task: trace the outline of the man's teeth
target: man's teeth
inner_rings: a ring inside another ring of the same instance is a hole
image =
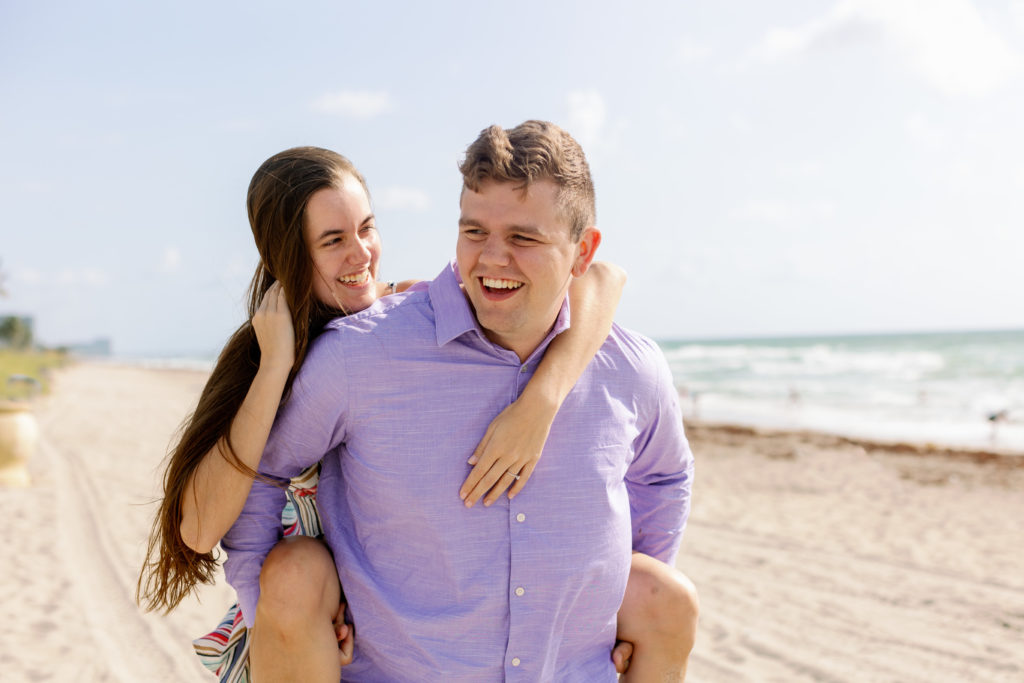
[[[483,286],[493,289],[516,289],[522,286],[523,283],[511,280],[488,278],[481,278]]]
[[[348,284],[359,284],[365,282],[369,277],[368,271],[361,272],[363,273],[349,275],[338,278],[341,283]]]

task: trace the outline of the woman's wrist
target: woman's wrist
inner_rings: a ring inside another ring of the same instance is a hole
[[[277,358],[266,355],[261,357],[257,375],[262,375],[268,378],[286,380],[291,370],[294,363],[290,360],[285,358]]]
[[[539,381],[536,375],[533,380],[528,383],[517,402],[529,409],[537,420],[545,420],[550,424],[554,419],[565,397],[553,387]]]

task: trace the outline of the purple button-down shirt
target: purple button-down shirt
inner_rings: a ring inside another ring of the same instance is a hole
[[[568,326],[568,307],[565,303],[550,334],[525,362],[483,336],[451,264],[426,289],[384,299],[365,311],[331,323],[312,348],[277,419],[258,470],[282,482],[323,457],[318,497],[326,541],[333,553],[356,630],[354,662],[343,671],[346,681],[438,680],[453,681],[615,681],[610,654],[633,549],[671,563],[676,555],[688,512],[692,465],[672,378],[660,350],[652,341],[616,326],[559,411],[539,464],[526,488],[512,501],[503,496],[492,507],[465,508],[457,493],[470,468],[466,463],[491,419],[520,395],[552,338]],[[250,625],[258,597],[258,575],[265,556],[281,536],[282,489],[256,479],[242,515],[221,544],[230,552],[226,570]]]

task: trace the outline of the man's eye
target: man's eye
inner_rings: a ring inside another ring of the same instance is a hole
[[[516,235],[512,238],[516,241],[522,243],[535,243],[537,240],[531,237],[526,236],[522,235]]]
[[[370,224],[372,225],[367,225],[362,227],[360,231],[361,233],[365,234],[375,230],[375,225]]]

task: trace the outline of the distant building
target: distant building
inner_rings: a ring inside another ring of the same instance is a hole
[[[81,356],[98,357],[109,357],[112,353],[112,342],[110,338],[97,338],[91,341],[67,345],[64,347],[72,354]]]

